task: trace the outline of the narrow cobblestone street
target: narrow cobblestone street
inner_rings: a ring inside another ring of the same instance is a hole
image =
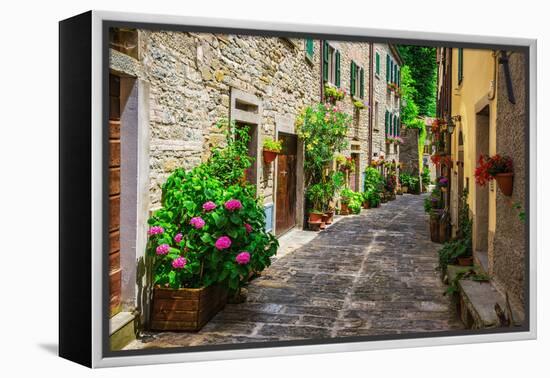
[[[416,332],[461,329],[463,324],[457,319],[448,297],[442,295],[444,288],[435,270],[439,245],[432,243],[429,238],[428,227],[422,204],[424,196],[404,195],[376,209],[363,210],[360,215],[346,217],[315,237],[311,242],[278,259],[256,279],[249,284],[247,302],[242,304],[229,304],[198,333],[148,332],[125,348],[130,349],[304,339],[322,339],[335,337],[398,334]]]

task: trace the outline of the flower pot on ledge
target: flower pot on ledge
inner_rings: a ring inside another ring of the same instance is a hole
[[[506,196],[511,196],[513,191],[513,173],[499,173],[494,176],[495,179],[502,193]]]
[[[263,152],[263,157],[266,164],[270,164],[271,163],[277,158],[278,152],[267,150],[264,149]]]

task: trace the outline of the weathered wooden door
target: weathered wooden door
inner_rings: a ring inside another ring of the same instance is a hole
[[[109,144],[110,148],[109,163],[109,235],[110,239],[109,260],[109,282],[110,304],[111,317],[120,311],[121,297],[121,277],[120,254],[120,196],[121,192],[120,179],[121,152],[120,143],[120,78],[114,75],[110,75],[110,106],[109,129]]]
[[[277,168],[276,210],[276,235],[279,236],[291,229],[296,225],[296,183],[297,141],[295,136],[288,135],[284,135],[278,138],[283,141],[283,148],[278,157]]]

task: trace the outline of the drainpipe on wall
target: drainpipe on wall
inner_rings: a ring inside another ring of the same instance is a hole
[[[320,102],[323,102],[324,94],[323,70],[324,49],[325,43],[324,45],[324,40],[320,40]]]
[[[496,91],[497,81],[496,83],[497,75],[497,64],[498,52],[494,49],[492,53],[493,61],[493,72],[492,87],[492,91],[490,92],[488,96],[488,100],[490,101],[494,100],[494,99],[496,95]]]
[[[375,109],[373,101],[373,82],[374,58],[373,60],[374,54],[374,43],[370,41],[369,46],[369,54],[370,52],[369,61],[369,100],[368,98],[369,106],[369,117],[368,128],[369,132],[368,139],[368,162],[370,167],[372,161],[372,144],[373,140],[372,136],[373,132],[373,119],[374,115],[373,113]]]

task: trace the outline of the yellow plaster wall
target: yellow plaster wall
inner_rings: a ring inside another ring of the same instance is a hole
[[[476,113],[486,105],[489,105],[490,113],[490,131],[489,150],[490,154],[496,154],[496,95],[492,101],[489,97],[497,87],[493,81],[495,64],[491,50],[464,49],[463,56],[463,80],[459,86],[458,79],[458,49],[453,49],[452,62],[452,69],[453,73],[452,82],[453,93],[452,98],[452,116],[461,115],[461,121],[457,123],[457,127],[452,136],[453,161],[457,161],[459,129],[462,129],[464,140],[464,183],[469,177],[469,197],[468,201],[471,211],[475,214],[476,183],[474,173],[478,157],[476,151]],[[496,223],[496,189],[493,185],[489,192],[489,239],[494,234]],[[456,163],[453,167],[453,171],[457,172]]]

